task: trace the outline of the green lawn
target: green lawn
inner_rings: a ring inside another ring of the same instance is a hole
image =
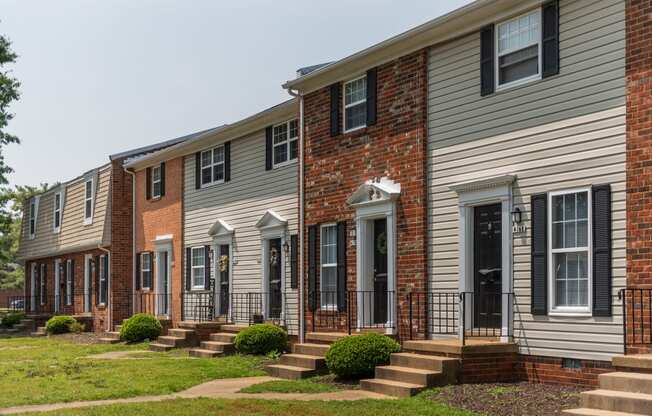
[[[161,395],[179,391],[213,379],[265,375],[261,368],[262,357],[234,356],[216,359],[191,359],[174,352],[166,354],[139,354],[144,358],[137,360],[102,360],[84,358],[90,355],[111,351],[132,350],[136,353],[145,349],[147,345],[82,345],[54,338],[12,338],[0,340],[0,408],[19,405],[129,397],[147,395]]]
[[[266,393],[270,392],[277,393],[324,393],[338,391],[338,387],[332,384],[320,383],[319,380],[306,379],[304,380],[278,380],[259,383],[243,389],[239,392],[246,393]]]
[[[187,416],[284,416],[288,415],[317,416],[335,415],[340,416],[480,416],[474,413],[458,410],[417,397],[413,398],[397,400],[366,400],[351,402],[334,402],[316,401],[308,402],[286,401],[238,400],[222,400],[198,399],[184,400],[180,399],[149,403],[116,405],[100,407],[40,413],[45,416],[71,416],[75,415],[94,416],[157,416],[164,415]]]

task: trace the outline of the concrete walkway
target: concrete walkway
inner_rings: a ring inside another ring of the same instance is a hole
[[[61,403],[38,405],[29,405],[0,409],[0,415],[5,415],[30,412],[44,412],[56,410],[80,408],[119,404],[154,402],[175,399],[206,398],[219,399],[254,399],[277,400],[314,401],[324,400],[331,401],[348,401],[366,399],[392,399],[390,397],[375,393],[359,390],[345,390],[328,393],[264,393],[256,394],[238,393],[241,389],[264,382],[278,380],[277,378],[262,376],[264,377],[250,377],[216,380],[201,384],[181,392],[167,395],[153,396],[143,396],[131,398]]]

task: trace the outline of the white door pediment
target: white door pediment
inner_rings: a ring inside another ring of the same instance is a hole
[[[382,178],[379,180],[369,180],[359,187],[347,200],[347,204],[356,207],[366,205],[391,202],[397,199],[400,194],[401,188],[399,184],[387,178]]]
[[[288,222],[287,220],[272,210],[267,210],[264,215],[260,218],[256,224],[257,229],[264,229],[286,227]]]
[[[229,224],[219,218],[209,230],[208,235],[214,238],[232,236],[235,230]]]

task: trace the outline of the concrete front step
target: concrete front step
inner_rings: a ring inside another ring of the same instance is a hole
[[[115,325],[114,330],[115,328],[115,331],[119,333],[121,331],[122,325]]]
[[[652,395],[640,393],[635,393],[618,391],[604,390],[595,390],[581,393],[581,404],[583,408],[588,408],[638,414],[652,416]]]
[[[417,394],[426,388],[425,386],[416,384],[383,379],[368,379],[359,381],[362,390],[370,391],[396,397],[410,397]]]
[[[173,346],[165,344],[157,343],[150,343],[149,345],[149,349],[150,351],[159,352],[165,352],[169,351],[174,348]]]
[[[168,345],[175,348],[192,347],[198,345],[197,339],[179,337],[175,336],[159,336],[157,339],[157,343]]]
[[[636,393],[652,394],[652,374],[620,372],[613,372],[599,375],[599,384],[601,389],[605,390],[620,391]]]
[[[121,341],[118,337],[118,339],[106,337],[102,337],[98,339],[98,342],[102,344],[116,344],[121,342]]]
[[[223,332],[232,333],[236,334],[245,329],[249,326],[245,324],[224,324],[226,325],[221,325],[220,330]]]
[[[302,344],[294,344],[293,349],[293,353],[299,354],[324,357],[328,351],[331,345],[325,344],[316,344],[304,343]]]
[[[280,363],[282,365],[304,368],[317,371],[322,370],[326,368],[325,358],[320,356],[307,355],[301,354],[285,354],[281,356]]]
[[[635,370],[652,370],[652,354],[634,354],[630,355],[616,356],[612,358],[612,367],[620,367]]]
[[[265,369],[271,376],[285,379],[296,380],[311,377],[316,375],[319,373],[317,371],[312,369],[301,367],[279,364],[275,364],[266,366]]]
[[[35,337],[43,337],[47,335],[45,332],[35,331],[30,333],[30,336]]]
[[[616,412],[604,410],[591,409],[585,408],[581,408],[577,409],[566,410],[562,411],[562,416],[644,416],[639,414],[620,412]]]
[[[391,360],[390,362],[392,366],[406,367],[436,371],[441,372],[457,372],[459,365],[459,359],[438,356],[424,355],[412,353],[395,353],[391,355]]]
[[[236,350],[233,343],[228,343],[217,341],[202,341],[200,344],[200,349],[209,350],[214,352],[227,353],[232,353]]]
[[[104,338],[110,338],[120,340],[120,332],[115,331],[111,331],[109,332],[105,332],[104,334]]]
[[[189,349],[189,354],[191,357],[204,358],[213,358],[218,357],[224,355],[224,352],[200,348],[195,348],[190,350]]]
[[[332,332],[310,332],[305,335],[305,339],[308,341],[311,341],[315,343],[327,343],[329,344],[334,342],[347,336],[347,333]]]
[[[391,366],[380,366],[375,368],[375,375],[376,379],[389,380],[419,385],[425,388],[426,386],[431,387],[437,384],[442,384],[443,377],[443,373],[436,371],[414,368]]]
[[[168,330],[168,335],[172,336],[186,339],[189,338],[197,336],[195,330],[182,328],[173,328]]]
[[[212,341],[228,343],[233,343],[235,340],[237,334],[233,333],[213,333],[209,335],[209,339]]]

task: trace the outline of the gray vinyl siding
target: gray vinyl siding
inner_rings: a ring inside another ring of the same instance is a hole
[[[234,243],[232,249],[235,260],[232,264],[232,293],[261,292],[263,271],[262,259],[261,236],[255,225],[268,210],[272,210],[288,221],[286,240],[290,244],[290,235],[298,234],[298,199],[297,162],[268,171],[265,170],[265,131],[261,130],[255,134],[231,140],[231,182],[195,189],[195,154],[186,156],[185,162],[184,195],[184,243],[186,247],[192,247],[212,244],[212,239],[208,234],[210,228],[219,218],[234,228]],[[287,304],[286,309],[295,326],[298,322],[297,301],[297,290],[290,289],[290,269],[289,256],[284,256],[285,268],[285,288]],[[210,276],[215,277],[214,266]],[[222,143],[215,142],[214,147]]]
[[[479,33],[475,33],[431,49],[429,56],[429,263],[432,289],[439,291],[457,291],[459,284],[459,211],[457,194],[449,189],[449,185],[512,173],[518,177],[513,186],[513,206],[521,208],[527,233],[513,236],[514,326],[515,336],[522,353],[543,356],[606,360],[622,351],[622,312],[616,293],[625,286],[625,62],[624,0],[561,0],[560,5],[560,75],[499,92],[487,97],[480,97]],[[532,194],[598,185],[610,184],[612,188],[613,278],[613,318],[532,316],[530,310],[530,198]]]

